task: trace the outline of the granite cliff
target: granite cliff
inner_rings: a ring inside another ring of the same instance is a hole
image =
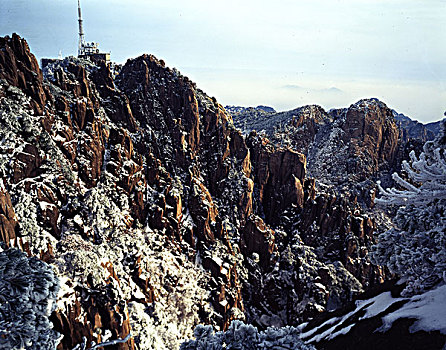
[[[316,106],[297,110],[290,123],[299,147],[293,147],[290,142],[277,142],[277,133],[269,136],[254,132],[245,135],[235,127],[231,116],[215,99],[208,96],[186,77],[150,54],[131,59],[122,66],[69,58],[50,64],[42,71],[24,39],[15,34],[0,39],[0,170],[2,180],[0,192],[0,236],[4,248],[15,247],[48,263],[61,281],[57,306],[51,317],[55,330],[63,336],[57,349],[73,349],[85,337],[88,344],[133,335],[128,342],[114,345],[118,349],[176,349],[184,339],[190,338],[194,327],[201,322],[225,331],[232,320],[239,319],[260,327],[296,325],[325,311],[337,309],[365,290],[380,284],[389,277],[386,270],[369,262],[368,250],[376,239],[377,219],[360,206],[355,193],[319,186],[313,177],[322,176],[337,185],[358,183],[391,168],[400,154],[398,130],[386,106],[375,101],[361,101],[346,110],[327,113]],[[346,157],[338,166],[347,174],[342,180],[338,168],[308,141],[323,136],[340,149],[339,157]]]

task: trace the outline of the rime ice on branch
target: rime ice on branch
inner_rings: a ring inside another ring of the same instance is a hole
[[[384,206],[400,206],[393,221],[397,227],[391,229],[380,235],[378,244],[373,248],[372,256],[376,264],[387,265],[391,272],[398,274],[408,283],[404,293],[409,294],[417,293],[430,288],[442,280],[446,281],[446,163],[445,144],[438,137],[436,140],[425,144],[421,154],[418,159],[413,151],[410,154],[411,163],[403,162],[403,169],[407,174],[407,181],[395,173],[393,179],[401,189],[392,188],[385,190],[378,184],[382,197],[375,202]]]
[[[55,301],[59,288],[59,281],[50,266],[34,257],[28,258],[26,254],[17,249],[9,249],[4,251],[0,250],[0,349],[7,349],[16,350],[22,349],[33,350],[41,349],[45,350],[56,349],[61,335],[54,331],[49,318],[56,305]]]

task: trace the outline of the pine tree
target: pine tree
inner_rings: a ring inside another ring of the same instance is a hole
[[[372,259],[375,263],[387,266],[391,272],[400,276],[408,283],[404,293],[408,295],[418,293],[428,289],[442,280],[446,281],[446,167],[445,136],[443,135],[434,140],[426,143],[418,159],[413,150],[410,154],[410,163],[405,161],[402,167],[407,175],[407,181],[396,173],[392,176],[399,188],[384,189],[378,184],[382,197],[376,200],[376,203],[385,207],[390,206],[398,206],[398,212],[393,220],[395,227],[381,234],[378,239],[378,244],[372,248]]]
[[[305,344],[300,338],[300,334],[299,330],[293,327],[284,327],[280,328],[270,327],[263,331],[259,332],[254,326],[235,320],[231,324],[226,332],[218,332],[214,333],[212,326],[198,325],[194,331],[195,340],[190,340],[185,342],[181,345],[180,350],[221,350],[225,349],[242,350],[265,350],[270,349],[293,350],[314,350],[314,346]]]
[[[13,248],[4,251],[0,249],[0,349],[23,350],[55,350],[60,340],[60,335],[53,330],[53,326],[49,319],[56,306],[56,300],[59,289],[59,280],[50,266],[34,257],[29,258],[26,254],[17,249]]]

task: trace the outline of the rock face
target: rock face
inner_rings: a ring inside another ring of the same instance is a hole
[[[44,79],[35,59],[24,40],[15,35],[1,39],[1,95],[2,171],[4,186],[1,193],[1,239],[7,245],[14,245],[53,264],[63,278],[64,284],[59,306],[52,317],[56,330],[64,335],[60,348],[71,349],[86,336],[88,343],[102,341],[106,329],[110,339],[124,338],[132,328],[136,338],[117,347],[124,349],[160,347],[175,348],[181,339],[191,335],[195,324],[205,322],[225,329],[233,318],[243,318],[243,304],[237,261],[226,230],[231,229],[238,235],[238,229],[252,213],[253,189],[249,151],[241,134],[232,125],[232,120],[220,105],[198,90],[193,83],[152,56],[145,55],[130,61],[118,73],[105,64],[69,59],[47,66]],[[172,282],[168,266],[174,265],[181,260],[185,270],[177,283]],[[173,291],[178,295],[178,305],[172,303],[168,314],[161,306]],[[164,332],[164,322],[178,325],[179,332]],[[191,263],[200,255],[204,257],[202,270]],[[164,270],[158,271],[152,267],[164,259]],[[140,327],[148,322],[152,324],[152,334]],[[225,203],[236,203],[230,208],[222,208]],[[229,215],[235,214],[229,222],[222,223]],[[176,308],[187,310],[178,316]],[[163,324],[154,324],[156,319],[161,319]],[[161,250],[164,255],[153,258]],[[217,171],[206,171],[211,166]]]
[[[265,218],[268,223],[277,223],[283,210],[293,204],[302,207],[304,198],[303,185],[306,169],[306,161],[305,156],[290,149],[278,149],[270,144],[268,140],[256,137],[254,132],[247,141],[251,152],[254,166],[254,181],[258,184],[259,192],[259,198],[262,205]]]
[[[24,39],[20,38],[17,34],[13,34],[11,39],[10,37],[0,38],[0,79],[4,79],[10,84],[23,90],[25,94],[31,97],[31,104],[35,112],[39,114],[43,113],[44,106],[46,101],[46,95],[42,85],[43,76],[35,56],[31,54],[28,45]]]
[[[9,194],[4,189],[0,189],[0,233],[1,241],[5,243],[7,248],[11,245],[11,241],[14,241],[16,238],[16,230],[17,222],[11,201]]]
[[[342,127],[344,132],[344,142],[349,144],[348,155],[349,153],[349,160],[347,166],[347,171],[357,175],[361,181],[370,176],[376,175],[379,169],[386,166],[391,166],[395,160],[398,149],[399,131],[393,119],[393,113],[386,105],[376,100],[362,100],[348,108],[345,114],[345,120]]]
[[[335,171],[348,169],[348,179],[336,182],[341,184],[384,171],[394,161],[398,147],[398,132],[385,106],[371,101],[352,106],[349,110],[327,113],[317,106],[304,107],[280,116],[284,121],[291,117],[289,126],[276,127],[269,140],[261,133],[244,134],[234,126],[232,118],[218,102],[197,88],[193,82],[151,55],[145,55],[128,61],[122,66],[69,58],[48,65],[42,74],[25,41],[15,35],[0,39],[0,170],[2,178],[0,193],[0,236],[5,245],[12,245],[51,264],[62,281],[57,307],[51,318],[56,330],[64,335],[58,349],[72,349],[86,337],[88,343],[124,338],[131,332],[131,340],[115,347],[119,349],[173,349],[191,335],[195,324],[206,323],[225,331],[233,319],[244,319],[260,327],[292,325],[341,306],[363,290],[380,283],[386,278],[386,272],[368,261],[368,247],[373,243],[377,223],[357,202],[354,195],[340,194],[321,187],[307,174],[326,174],[335,183]],[[315,148],[325,137],[334,144],[342,143],[338,153],[339,166],[331,170],[323,161],[330,156]],[[295,130],[294,138],[276,143],[284,129]]]
[[[307,158],[308,175],[317,179],[321,183],[356,196],[358,201],[368,206],[372,204],[373,193],[376,189],[373,183],[380,178],[385,184],[392,185],[388,174],[400,169],[402,159],[406,159],[406,149],[412,148],[414,143],[422,143],[438,134],[440,122],[425,126],[391,110],[382,102],[374,98],[359,101],[348,108],[331,110],[327,112],[320,107],[313,105],[301,107],[290,111],[277,113],[266,113],[259,111],[255,116],[250,109],[239,109],[232,107],[235,123],[247,133],[254,129],[259,132],[263,130],[273,144],[291,148],[304,154]]]
[[[375,240],[376,224],[372,218],[360,212],[356,206],[343,196],[326,193],[315,194],[314,182],[309,182],[307,186],[308,197],[299,216],[297,221],[292,224],[298,229],[305,244],[311,246],[320,247],[321,257],[329,257],[335,261],[341,261],[347,270],[364,286],[372,286],[384,282],[386,275],[381,267],[372,265],[368,257],[368,249]]]
[[[103,335],[97,331],[105,327],[112,330],[113,338],[117,338],[124,339],[129,333],[131,329],[127,310],[121,307],[113,305],[113,302],[102,300],[101,296],[97,295],[92,295],[82,306],[80,301],[76,300],[73,304],[67,305],[65,310],[59,310],[52,315],[52,320],[55,330],[64,335],[64,339],[57,349],[71,348],[78,344],[82,343],[82,337],[86,337],[88,342],[94,341],[101,342]],[[134,340],[130,339],[127,343],[119,345],[119,349],[134,349]]]
[[[274,241],[274,231],[269,228],[263,221],[262,219],[256,216],[251,216],[246,223],[241,236],[241,250],[244,255],[251,257],[254,253],[258,255],[259,261],[259,265],[265,268],[271,265],[271,256],[276,248]]]
[[[418,140],[424,143],[427,141],[432,140],[440,133],[442,121],[429,123],[425,125],[419,122],[412,120],[408,117],[403,114],[396,112],[398,111],[392,110],[393,114],[397,124],[399,128],[402,132],[402,138],[407,141],[414,139]]]

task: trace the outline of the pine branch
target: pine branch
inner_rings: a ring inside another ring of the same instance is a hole
[[[86,337],[82,337],[82,343],[75,346],[72,350],[94,350],[103,347],[120,344],[126,343],[131,337],[131,333],[130,333],[123,339],[118,339],[97,344],[95,344],[91,347],[87,349],[86,347],[87,341]]]

